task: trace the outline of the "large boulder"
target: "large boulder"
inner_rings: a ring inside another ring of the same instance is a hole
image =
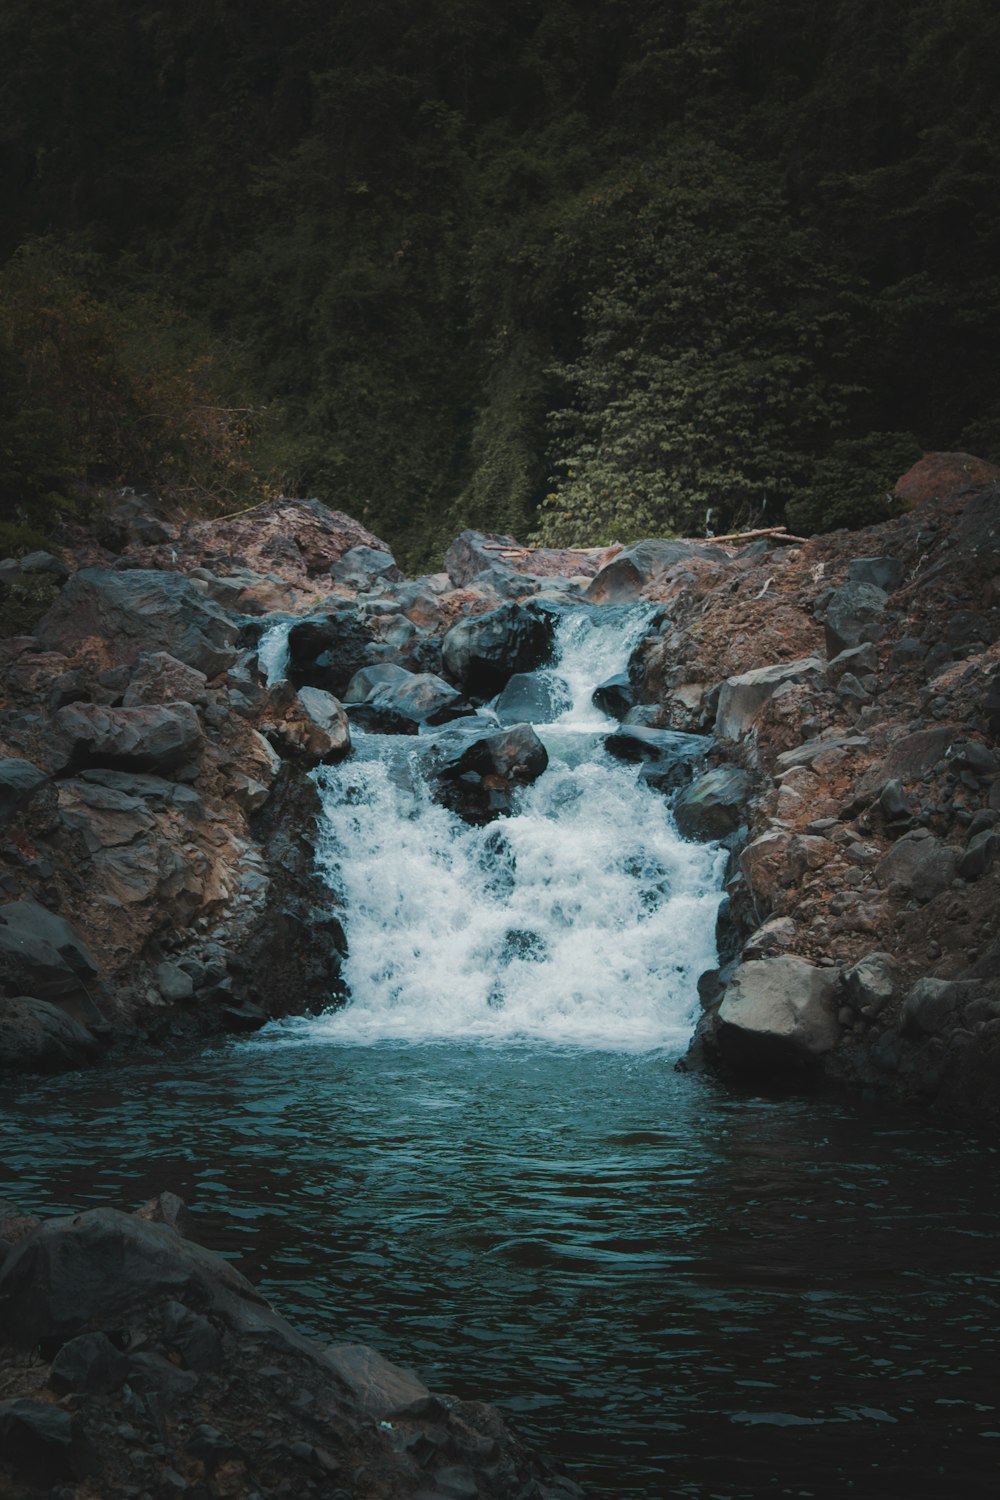
[[[371,590],[376,583],[382,581],[395,582],[402,581],[403,575],[390,552],[362,545],[351,548],[330,567],[330,575],[333,581],[361,590]]]
[[[694,558],[703,558],[718,562],[722,560],[718,548],[693,542],[654,538],[642,541],[622,551],[601,569],[586,590],[584,597],[588,602],[599,604],[626,604],[636,602],[647,586],[660,580],[671,567]]]
[[[549,672],[514,673],[492,707],[501,724],[528,723],[544,724],[552,722],[570,706],[571,698],[564,680]]]
[[[804,959],[791,955],[781,955],[739,964],[718,1011],[716,1036],[719,1049],[726,1064],[740,1075],[779,1078],[785,1071],[797,1072],[814,1067],[837,1043],[840,1029],[836,1009],[836,996],[839,980],[836,971],[815,967]]]
[[[426,755],[426,770],[434,786],[436,799],[471,823],[483,823],[512,810],[512,796],[517,787],[530,783],[543,773],[548,763],[547,752],[530,725],[522,724],[498,729],[482,720],[469,719],[457,722],[433,738]]]
[[[292,626],[288,636],[288,678],[296,687],[311,686],[326,690],[342,701],[352,678],[360,669],[377,661],[381,651],[369,623],[354,610],[340,610],[331,614],[303,620]]]
[[[833,592],[826,606],[824,617],[824,627],[827,655],[831,660],[843,652],[860,644],[879,640],[884,631],[883,618],[889,597],[883,589],[870,583],[850,581]]]
[[[224,1259],[181,1237],[174,1229],[110,1209],[96,1209],[68,1217],[50,1219],[16,1245],[0,1268],[0,1319],[8,1339],[18,1345],[34,1345],[45,1340],[66,1340],[85,1330],[113,1327],[167,1297],[231,1318],[239,1315],[239,1303],[263,1304],[256,1290]]]
[[[906,510],[912,510],[924,504],[946,499],[973,485],[992,482],[1000,478],[1000,470],[986,461],[967,452],[930,452],[911,467],[897,482],[894,489],[895,500]]]
[[[49,1402],[22,1398],[0,1402],[0,1460],[12,1467],[19,1477],[48,1492],[62,1480],[83,1480],[98,1467],[97,1456],[88,1440],[79,1418]]]
[[[743,823],[751,779],[746,772],[736,767],[727,765],[708,769],[680,791],[674,803],[674,813],[679,831],[684,838],[703,841],[724,839]]]
[[[527,548],[509,535],[466,530],[451,543],[445,555],[445,567],[450,580],[457,588],[480,582],[483,574],[495,574],[496,570],[532,575],[534,579],[565,578],[594,575],[607,554],[607,550],[591,549]]]
[[[80,1066],[92,1059],[97,1049],[93,1035],[63,1010],[48,1002],[24,996],[0,998],[0,1069],[33,1072],[59,1071]]]
[[[442,648],[444,669],[449,677],[465,692],[483,700],[491,698],[501,691],[515,673],[529,672],[545,664],[552,650],[555,615],[547,610],[511,603],[489,613],[460,621],[445,636]]]
[[[0,989],[9,996],[31,996],[60,1007],[83,1022],[102,1019],[90,995],[97,979],[97,966],[77,933],[66,920],[31,900],[21,900],[0,906]]]
[[[778,689],[787,683],[799,683],[820,677],[823,672],[823,664],[817,657],[807,657],[755,669],[727,678],[721,685],[714,729],[718,737],[736,740],[744,738],[754,727],[767,704]]]
[[[712,743],[708,737],[636,724],[622,724],[619,729],[607,736],[604,742],[605,748],[614,758],[625,762],[638,763],[642,766],[642,778],[659,791],[673,791],[687,784],[696,768],[705,758]]]
[[[412,673],[400,668],[383,667],[365,669],[353,677],[349,691],[349,713],[352,722],[369,731],[393,734],[417,734],[423,725],[437,726],[472,712],[471,707],[457,690],[434,673]]]
[[[35,629],[36,638],[49,650],[71,653],[86,641],[95,641],[110,663],[132,665],[143,653],[164,651],[211,679],[232,666],[236,660],[237,624],[191,580],[179,574],[140,569],[121,571],[86,567],[76,573]]]
[[[204,733],[196,710],[187,702],[115,709],[87,703],[71,703],[54,714],[51,747],[53,770],[62,774],[95,767],[127,771],[152,772],[161,775],[195,771],[204,746]]]
[[[945,843],[925,829],[919,828],[907,833],[897,841],[878,863],[875,874],[878,884],[883,888],[897,887],[900,892],[924,904],[949,888],[956,876],[961,851]]]

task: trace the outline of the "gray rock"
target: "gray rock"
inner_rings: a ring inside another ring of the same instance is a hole
[[[846,649],[829,661],[826,668],[826,677],[829,682],[836,683],[847,673],[865,675],[877,671],[877,653],[875,647],[870,642]]]
[[[798,767],[809,767],[822,755],[830,751],[845,751],[866,749],[870,743],[868,737],[861,735],[835,735],[813,738],[788,751],[780,753],[776,758],[776,765],[778,773]]]
[[[289,657],[287,675],[295,687],[312,686],[326,690],[342,701],[351,680],[363,667],[372,665],[385,655],[386,649],[376,639],[371,625],[355,609],[345,609],[297,622],[290,630],[288,638]]]
[[[324,1352],[324,1360],[351,1389],[364,1412],[375,1420],[387,1420],[427,1401],[431,1397],[428,1388],[412,1373],[390,1363],[374,1350],[365,1345],[328,1345]]]
[[[34,631],[46,649],[71,653],[85,637],[96,637],[106,642],[115,663],[133,664],[142,653],[166,651],[210,679],[232,667],[237,659],[235,622],[191,581],[179,574],[137,569],[122,571],[89,567],[76,573]]]
[[[905,574],[905,566],[900,559],[889,556],[853,559],[848,564],[847,577],[849,583],[869,584],[889,593],[896,589],[902,581]]]
[[[61,774],[96,767],[125,771],[152,772],[162,775],[195,769],[204,747],[204,734],[196,710],[188,703],[178,702],[173,704],[113,709],[94,704],[72,703],[54,714],[51,750],[54,769]]]
[[[379,581],[384,580],[392,582],[401,581],[404,577],[390,552],[363,545],[350,548],[330,569],[330,576],[336,582],[364,590],[370,589]]]
[[[351,743],[348,718],[342,705],[333,695],[321,689],[304,686],[298,689],[297,695],[299,703],[307,716],[328,738],[330,743],[324,758],[337,759],[349,752]]]
[[[896,883],[921,903],[925,903],[949,888],[957,872],[959,851],[921,828],[906,834],[881,858],[876,868],[876,882],[884,889]]]
[[[659,791],[670,792],[686,785],[695,770],[704,760],[711,746],[710,737],[634,724],[624,725],[605,738],[605,748],[615,759],[642,764],[642,779]]]
[[[202,705],[208,701],[207,679],[204,673],[195,669],[166,652],[150,652],[139,656],[122,699],[122,706],[127,708],[146,705],[183,702],[187,704]]]
[[[63,1010],[51,1003],[26,996],[0,998],[0,1069],[40,1072],[58,1071],[81,1066],[93,1059],[98,1049],[93,1035]]]
[[[728,678],[722,683],[715,722],[715,734],[719,737],[734,740],[742,739],[750,732],[771,697],[785,684],[795,684],[818,678],[823,673],[824,665],[817,657],[805,657],[791,662],[774,664]]]
[[[533,781],[544,772],[548,763],[547,752],[530,725],[520,724],[498,729],[481,720],[457,721],[430,740],[424,755],[427,773],[435,784],[435,798],[470,822],[483,823],[500,814],[511,812],[514,788]]]
[[[980,831],[973,836],[958,860],[957,873],[961,878],[969,882],[977,880],[993,866],[1000,843],[1000,839],[994,829],[988,828]]]
[[[84,1018],[102,1019],[88,994],[97,979],[97,966],[77,933],[67,921],[31,900],[23,900],[0,906],[0,984],[9,994],[35,997],[63,1008],[82,1009]]]
[[[893,1003],[898,994],[901,981],[901,971],[897,962],[889,953],[873,952],[865,956],[844,972],[843,979],[846,1000],[850,1006],[867,1020],[874,1019]]]
[[[890,823],[906,823],[912,820],[915,811],[913,803],[904,790],[901,782],[896,778],[891,778],[884,785],[879,795],[878,804],[884,818]]]
[[[743,821],[750,783],[747,773],[734,766],[719,766],[705,771],[679,793],[674,803],[674,814],[680,834],[687,839],[705,841],[722,839],[737,829]]]
[[[693,542],[654,538],[645,540],[622,551],[595,576],[583,597],[589,602],[600,604],[624,604],[636,602],[647,585],[660,579],[675,564],[698,558],[706,559],[723,565],[728,560],[713,546]]]
[[[958,1015],[961,1007],[972,995],[977,987],[974,982],[954,981],[925,976],[915,984],[909,993],[903,1007],[903,1030],[912,1034],[927,1036],[941,1034]]]
[[[105,1333],[97,1331],[79,1335],[62,1346],[52,1364],[51,1383],[56,1390],[89,1394],[109,1393],[120,1388],[129,1375],[129,1361],[111,1342]]]
[[[29,803],[31,799],[48,781],[46,774],[30,762],[22,759],[2,758],[0,762],[0,827],[9,822],[12,817]]]
[[[219,1334],[208,1319],[185,1307],[182,1303],[171,1300],[163,1308],[163,1337],[168,1350],[182,1358],[186,1367],[199,1372],[218,1369],[223,1363],[223,1348]]]
[[[527,723],[540,724],[550,723],[570,706],[571,700],[564,681],[548,672],[536,673],[516,673],[509,681],[494,703],[493,708],[501,724]]]
[[[21,1478],[46,1488],[64,1479],[83,1480],[97,1468],[97,1459],[78,1418],[50,1403],[24,1399],[0,1402],[0,1454]]]
[[[411,675],[406,668],[394,663],[380,663],[363,668],[353,675],[343,696],[343,703],[349,706],[368,701],[382,691],[406,681]]]
[[[154,970],[154,979],[162,998],[171,1004],[184,1003],[192,999],[194,995],[194,982],[190,975],[177,963],[166,961],[158,964]]]
[[[883,616],[889,599],[885,591],[871,584],[850,582],[834,591],[826,607],[824,626],[828,659],[832,659],[845,650],[867,641],[879,640],[883,632]]]
[[[372,688],[363,701],[350,705],[350,721],[370,731],[394,734],[416,734],[423,725],[437,726],[472,712],[471,706],[455,688],[433,673],[413,673],[405,671],[385,686]]]
[[[443,664],[448,676],[465,692],[487,701],[501,692],[514,673],[531,671],[544,664],[551,652],[555,617],[549,610],[513,603],[486,614],[458,622],[445,636],[442,647]]]
[[[599,684],[593,691],[592,700],[596,706],[611,717],[623,721],[634,706],[634,692],[627,673],[619,673]]]
[[[782,955],[740,964],[718,1010],[718,1044],[724,1060],[736,1071],[745,1075],[771,1074],[813,1066],[837,1044],[840,1029],[836,1013],[837,974],[792,955]]]

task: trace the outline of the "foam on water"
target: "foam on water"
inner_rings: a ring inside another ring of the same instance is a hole
[[[697,1008],[696,978],[715,963],[714,932],[721,869],[718,849],[681,841],[662,797],[637,779],[636,768],[612,761],[594,730],[612,724],[588,703],[593,684],[621,668],[649,612],[594,624],[592,610],[569,617],[560,631],[558,671],[572,686],[574,705],[551,730],[551,737],[565,752],[521,798],[516,815],[477,829],[433,803],[420,777],[414,741],[399,737],[360,735],[352,761],[316,772],[325,810],[317,857],[340,901],[350,951],[343,974],[352,998],[346,1008],[285,1029],[285,1039],[350,1043],[468,1039],[539,1042],[620,1050],[679,1049],[689,1036]],[[564,750],[575,737],[581,742],[579,757]]]
[[[265,683],[268,688],[284,679],[287,673],[289,656],[289,636],[293,621],[285,621],[271,627],[261,635],[258,645],[258,663],[265,677]]]

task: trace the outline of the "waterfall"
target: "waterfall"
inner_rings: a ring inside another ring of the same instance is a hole
[[[560,625],[554,667],[570,687],[574,704],[551,726],[535,726],[558,753],[575,735],[581,753],[554,755],[546,774],[522,793],[515,815],[482,827],[472,827],[432,801],[420,773],[415,741],[402,736],[356,735],[356,755],[347,763],[315,772],[323,803],[318,862],[341,903],[349,948],[344,975],[351,998],[344,1009],[291,1026],[286,1037],[354,1043],[443,1040],[530,1041],[619,1050],[679,1049],[687,1042],[697,1010],[697,976],[715,963],[714,930],[722,857],[716,847],[684,843],[678,836],[665,800],[604,751],[601,733],[614,724],[589,703],[593,684],[624,666],[632,645],[646,624],[648,611],[578,611]]]
[[[267,687],[273,686],[286,677],[289,657],[289,636],[293,621],[289,620],[272,626],[262,634],[258,643],[258,663]]]

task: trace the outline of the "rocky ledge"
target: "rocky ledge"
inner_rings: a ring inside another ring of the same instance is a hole
[[[492,1407],[434,1395],[413,1375],[361,1344],[316,1344],[297,1333],[230,1263],[180,1234],[185,1217],[182,1203],[167,1193],[134,1215],[101,1208],[40,1223],[0,1203],[0,1492],[14,1500],[46,1495],[62,1500],[162,1497],[320,1497],[324,1500],[468,1500],[518,1496],[523,1500],[563,1500],[583,1492],[522,1448]]]

